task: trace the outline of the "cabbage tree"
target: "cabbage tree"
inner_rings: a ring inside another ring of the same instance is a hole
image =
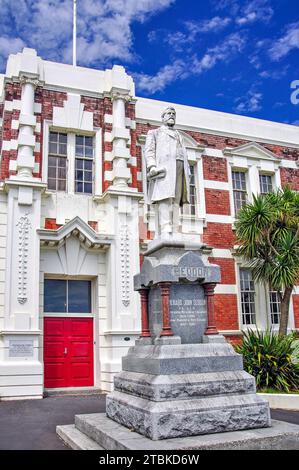
[[[264,195],[253,196],[253,202],[240,209],[236,222],[237,254],[243,258],[251,269],[254,280],[267,283],[270,289],[277,291],[280,302],[281,310],[279,330],[279,335],[287,335],[290,302],[292,291],[299,278],[299,194],[287,187]]]

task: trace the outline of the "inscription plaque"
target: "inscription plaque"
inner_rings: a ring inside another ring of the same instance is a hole
[[[13,358],[22,357],[33,357],[33,340],[10,340],[9,343],[9,357],[15,357]]]
[[[198,284],[173,284],[170,288],[170,321],[172,330],[174,334],[180,336],[183,344],[201,343],[207,324],[207,317],[205,297],[203,287]],[[162,310],[160,289],[155,287],[150,290],[149,299],[149,315],[150,331],[154,337],[159,336],[162,328]]]

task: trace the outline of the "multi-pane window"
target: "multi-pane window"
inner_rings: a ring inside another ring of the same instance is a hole
[[[274,325],[278,325],[280,322],[280,302],[279,298],[278,293],[277,291],[271,291],[269,292],[270,298],[270,306],[271,324]]]
[[[89,136],[82,136],[76,135],[75,156],[75,192],[82,193],[92,193],[92,187],[93,165],[93,138]]]
[[[191,215],[195,215],[196,213],[196,191],[195,172],[195,165],[190,165],[190,184],[189,182],[190,188],[190,213]]]
[[[232,171],[232,179],[233,191],[234,203],[235,213],[237,214],[238,211],[246,204],[247,200],[246,179],[246,177],[245,172],[237,171]]]
[[[49,313],[91,313],[91,281],[79,280],[68,280],[46,279],[44,281],[44,312]]]
[[[48,168],[48,188],[51,190],[62,191],[66,191],[66,181],[67,159],[67,134],[60,133],[56,132],[50,132],[49,139],[49,145]]]
[[[243,325],[247,325],[256,324],[255,296],[255,290],[254,283],[252,277],[251,271],[247,269],[240,269],[240,283],[241,299],[242,317],[242,321]]]
[[[261,194],[265,194],[269,193],[273,191],[272,179],[271,175],[260,174],[259,176],[260,186],[260,192]]]

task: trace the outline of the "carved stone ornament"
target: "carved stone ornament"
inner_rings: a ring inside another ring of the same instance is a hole
[[[16,225],[18,228],[18,295],[17,299],[20,304],[24,304],[27,300],[28,274],[28,262],[29,240],[29,229],[31,228],[31,224],[27,213],[21,217]]]
[[[130,102],[132,101],[132,97],[131,95],[122,93],[117,91],[113,91],[111,94],[111,99],[112,101],[120,99],[124,100],[126,102]]]
[[[122,225],[120,231],[120,253],[121,275],[121,294],[122,302],[125,307],[128,307],[130,303],[130,263],[129,246],[128,225]]]
[[[37,78],[24,75],[20,75],[19,80],[20,78],[20,83],[23,85],[27,84],[31,84],[35,86],[33,87],[37,87],[40,83],[39,79]]]

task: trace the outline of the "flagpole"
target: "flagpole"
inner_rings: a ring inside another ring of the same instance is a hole
[[[76,60],[76,26],[77,8],[77,0],[73,0],[73,66],[75,66],[77,65]]]

